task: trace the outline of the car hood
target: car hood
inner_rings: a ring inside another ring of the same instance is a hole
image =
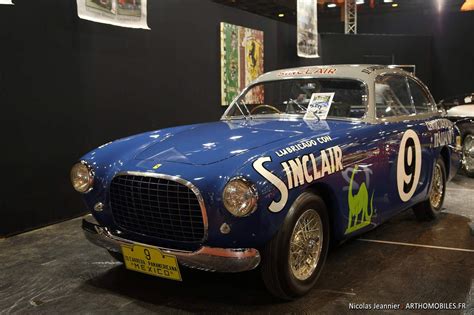
[[[448,117],[474,117],[474,105],[460,105],[450,108],[447,112]]]
[[[291,122],[285,121],[240,121],[234,122],[220,121],[218,122],[194,125],[184,128],[180,127],[167,129],[165,133],[159,133],[149,136],[157,139],[153,141],[135,156],[135,160],[154,160],[158,162],[173,162],[200,165],[212,164],[229,158],[233,156],[246,153],[263,146],[290,138],[301,134],[302,132],[291,127]]]

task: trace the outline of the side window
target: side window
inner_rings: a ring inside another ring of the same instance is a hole
[[[407,78],[400,75],[385,75],[383,76],[379,76],[376,80],[375,86],[376,100],[376,114],[378,118],[401,116],[415,114],[416,112],[411,100],[410,92],[408,86]]]
[[[414,105],[415,109],[417,113],[421,113],[432,112],[433,110],[433,105],[430,100],[429,96],[428,96],[423,88],[414,80],[410,78],[409,79],[409,86],[410,88],[412,101]]]

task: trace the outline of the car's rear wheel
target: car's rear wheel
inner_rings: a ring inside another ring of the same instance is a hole
[[[474,134],[469,134],[464,138],[463,145],[463,166],[466,173],[469,177],[474,177]]]
[[[281,229],[265,247],[262,253],[262,278],[269,291],[274,295],[283,299],[290,300],[305,294],[313,288],[321,272],[327,255],[329,242],[329,222],[327,210],[324,201],[317,195],[306,192],[298,197],[291,207]]]
[[[431,182],[429,196],[428,200],[418,204],[413,208],[415,214],[418,219],[424,221],[433,220],[438,217],[441,211],[444,200],[446,188],[446,170],[444,161],[442,157],[438,157],[438,158],[434,167]]]

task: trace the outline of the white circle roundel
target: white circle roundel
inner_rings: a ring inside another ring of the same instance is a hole
[[[397,163],[397,182],[398,192],[401,200],[404,202],[408,201],[414,194],[418,185],[420,177],[422,160],[421,144],[418,136],[416,132],[410,129],[405,132],[401,140]]]

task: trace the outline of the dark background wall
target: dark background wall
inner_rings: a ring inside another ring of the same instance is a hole
[[[473,92],[474,88],[474,42],[472,32],[474,28],[474,11],[466,12],[440,11],[430,10],[409,11],[380,14],[373,14],[363,13],[358,16],[358,32],[362,34],[402,34],[430,36],[432,40],[431,49],[431,71],[432,81],[429,87],[437,100],[450,96]],[[320,32],[343,33],[344,29],[343,23],[333,18],[320,19]],[[414,46],[410,53],[417,54]]]
[[[69,169],[82,154],[108,141],[144,131],[176,125],[215,120],[224,112],[220,105],[220,59],[219,22],[224,21],[265,31],[265,68],[269,70],[277,68],[277,22],[207,1],[171,0],[148,1],[150,31],[121,28],[84,21],[77,18],[75,0],[44,0],[38,1],[16,0],[14,6],[0,6],[0,93],[2,137],[2,163],[0,235],[7,235],[65,219],[83,213],[82,202],[69,183]]]
[[[424,35],[377,34],[369,34],[347,35],[339,33],[324,33],[320,34],[320,45],[319,50],[320,58],[314,59],[310,59],[298,58],[296,54],[296,27],[290,27],[284,25],[279,28],[279,38],[284,38],[287,40],[280,42],[281,54],[280,66],[285,67],[332,64],[415,64],[416,68],[417,76],[430,86],[433,80],[432,71],[432,37]]]
[[[441,55],[445,46],[432,43],[429,36],[346,36],[335,34],[322,34],[322,59],[305,61],[296,57],[295,27],[290,25],[203,0],[171,0],[149,1],[148,7],[150,31],[126,29],[84,21],[77,18],[75,0],[44,0],[38,1],[16,0],[16,6],[0,6],[0,101],[2,112],[0,119],[2,138],[2,172],[0,204],[0,236],[19,232],[80,215],[83,210],[79,196],[70,186],[68,173],[71,166],[82,154],[108,141],[144,131],[176,125],[217,120],[224,110],[220,105],[220,64],[219,23],[223,21],[263,30],[265,34],[265,70],[308,64],[355,62],[373,62],[375,57],[366,56],[394,56],[396,63],[417,63],[422,78],[429,82],[440,82],[436,75],[444,74],[446,69],[434,65],[432,73],[429,65],[437,63],[432,60],[431,50]],[[369,20],[366,27],[371,28]]]

